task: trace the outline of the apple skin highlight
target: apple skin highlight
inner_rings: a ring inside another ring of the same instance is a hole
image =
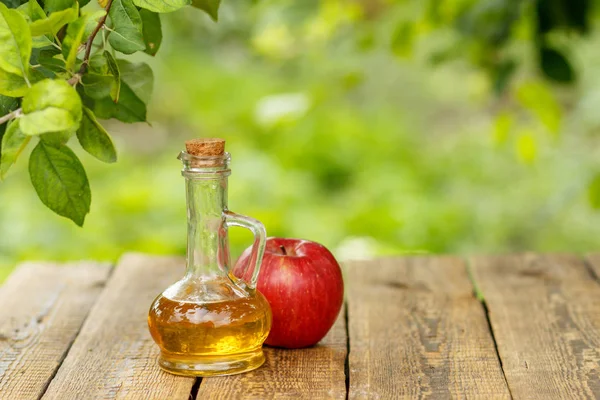
[[[298,239],[268,238],[259,276],[257,288],[267,299],[271,307],[273,318],[272,328],[265,343],[273,347],[294,348],[309,347],[319,342],[333,326],[341,309],[343,302],[344,285],[340,266],[328,249],[315,242]],[[233,274],[239,278],[249,279],[253,271],[247,268],[252,248],[247,248],[235,264]]]

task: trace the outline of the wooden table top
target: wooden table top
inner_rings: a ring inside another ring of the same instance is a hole
[[[600,254],[582,258],[571,255],[515,255],[462,259],[455,257],[433,257],[382,259],[344,264],[347,302],[333,329],[317,347],[299,350],[265,349],[267,360],[264,366],[250,373],[225,377],[199,379],[175,376],[162,372],[156,364],[158,348],[149,335],[146,320],[148,308],[155,296],[183,275],[183,258],[126,254],[113,269],[109,264],[84,262],[61,265],[49,263],[24,263],[0,287],[0,399],[201,399],[334,398],[367,399],[431,398],[600,399]]]

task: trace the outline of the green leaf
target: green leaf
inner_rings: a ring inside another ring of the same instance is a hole
[[[89,97],[96,98],[92,107],[94,112],[99,118],[106,119],[115,118],[123,122],[129,123],[146,121],[146,105],[150,99],[153,88],[153,76],[151,68],[146,63],[133,63],[123,60],[118,60],[117,64],[120,72],[121,89],[118,101],[114,101],[109,97],[97,98],[97,96],[86,93]]]
[[[82,107],[81,100],[75,89],[63,80],[56,80],[46,79],[32,86],[23,99],[22,106],[24,115],[21,118],[21,129],[24,134],[29,135],[37,135],[49,132],[68,131],[73,131],[77,129],[81,120],[82,112]]]
[[[18,108],[18,102],[16,98],[0,95],[0,116],[3,116],[13,111]]]
[[[71,8],[78,2],[75,0],[45,0],[44,3],[44,10],[48,13],[52,13],[58,11],[64,10],[70,8]]]
[[[34,84],[48,78],[52,78],[53,79],[56,74],[48,70],[44,71],[49,73],[53,75],[51,77],[46,75],[46,74],[36,68],[31,68],[29,72],[29,80],[31,84]],[[40,67],[39,69],[44,69]]]
[[[154,56],[159,49],[162,41],[162,31],[160,17],[159,13],[152,12],[141,8],[140,13],[143,24],[143,35],[146,46],[145,52],[150,55]]]
[[[53,42],[46,36],[38,36],[32,38],[32,48],[35,49],[45,48],[51,46]]]
[[[46,14],[43,9],[36,0],[29,0],[28,2],[29,14],[31,18],[32,21],[37,21],[35,20],[46,18]]]
[[[21,1],[19,0],[0,0],[0,2],[4,4],[9,8],[17,8],[21,5]]]
[[[214,21],[218,21],[218,12],[221,1],[219,0],[192,0],[192,6],[200,9],[206,12]]]
[[[100,160],[109,163],[115,162],[117,158],[116,150],[111,138],[107,132],[96,119],[92,111],[84,106],[82,121],[80,127],[77,132],[78,139],[82,147],[90,154]]]
[[[64,59],[60,50],[53,47],[48,48],[37,51],[37,57],[32,59],[31,64],[40,64],[29,71],[37,71],[44,76],[40,79],[37,77],[30,78],[37,82],[46,78],[56,78],[57,74],[65,75],[66,68]]]
[[[512,128],[514,124],[514,120],[513,115],[505,111],[500,113],[496,118],[494,124],[494,140],[497,145],[501,145],[505,143],[508,139]]]
[[[46,144],[56,147],[60,147],[61,145],[65,145],[73,135],[75,131],[59,131],[57,132],[51,132],[40,135],[41,140]]]
[[[391,42],[391,48],[394,54],[402,58],[407,58],[411,56],[413,52],[413,48],[416,37],[414,23],[407,21],[402,21],[396,28],[392,35]]]
[[[537,156],[537,146],[535,138],[531,132],[527,130],[523,130],[520,134],[517,140],[516,144],[516,148],[517,154],[520,160],[525,164],[532,164],[535,160]]]
[[[517,98],[520,104],[536,116],[539,120],[551,133],[558,134],[560,130],[562,121],[562,108],[551,89],[546,85],[540,82],[526,82],[517,89]]]
[[[129,87],[140,100],[147,104],[150,100],[153,89],[153,72],[149,65],[142,63],[132,63],[125,60],[118,60],[119,69],[122,82],[128,85]]]
[[[588,33],[592,14],[592,0],[568,0],[567,14],[570,26],[582,33]]]
[[[581,33],[587,33],[589,29],[592,12],[590,9],[593,3],[589,0],[536,0],[537,25],[537,29],[540,34],[551,32],[551,31],[569,27]]]
[[[594,177],[590,183],[588,190],[588,198],[591,206],[595,209],[600,209],[600,172],[594,176]]]
[[[513,60],[508,60],[502,62],[496,66],[493,72],[493,86],[495,94],[498,96],[502,95],[506,89],[516,69],[517,65]]]
[[[89,70],[99,74],[105,75],[108,74],[108,68],[106,60],[103,54],[101,54],[98,52],[90,57],[89,62]]]
[[[106,59],[108,70],[113,77],[113,83],[109,94],[113,101],[117,102],[119,98],[121,86],[121,75],[118,63],[114,58],[108,51],[104,51],[103,55]]]
[[[48,34],[55,35],[62,27],[71,22],[76,20],[79,12],[77,2],[74,7],[52,13],[46,18],[37,20],[31,23],[30,28],[32,36],[39,36]]]
[[[106,15],[106,11],[103,9],[89,13],[85,13],[88,17],[85,29],[84,37],[88,38],[97,26],[101,18],[102,18]],[[102,34],[95,36],[95,41],[102,42]]]
[[[92,72],[88,72],[82,76],[82,83],[85,94],[91,98],[99,100],[111,96],[111,92],[113,88],[114,84],[114,77],[111,75],[105,75],[97,74]]]
[[[0,95],[3,95],[13,97],[20,97],[25,95],[29,88],[25,79],[21,76],[15,74],[9,73],[1,69],[0,70]]]
[[[2,147],[1,145],[2,152],[0,162],[0,175],[2,179],[4,179],[8,170],[16,161],[19,155],[26,146],[31,138],[30,136],[23,135],[19,128],[19,120],[17,119],[10,122],[2,139]]]
[[[192,3],[192,0],[133,0],[134,4],[139,7],[151,11],[159,13],[166,13],[175,11],[179,9]]]
[[[146,122],[146,105],[131,89],[127,84],[122,84],[119,100],[116,104],[110,97],[106,97],[100,100],[95,101],[93,111],[99,118],[106,119],[115,118],[125,123],[142,122]]]
[[[19,105],[17,99],[11,97],[0,95],[0,116],[5,115],[17,109]],[[0,155],[1,153],[1,140],[5,132],[8,123],[0,124]]]
[[[90,212],[91,194],[88,180],[84,168],[75,154],[66,146],[52,147],[41,140],[31,153],[29,164],[29,170],[32,183],[41,201],[49,208],[60,215],[69,218],[78,225],[82,227],[86,215]]]
[[[538,0],[534,3],[536,4],[537,26],[539,33],[546,33],[552,30],[557,24],[554,15],[556,10],[554,4],[557,3],[553,0]],[[562,15],[562,10],[560,12]]]
[[[61,53],[58,49],[52,48],[53,49],[44,50],[40,51],[37,62],[45,68],[56,73],[66,72],[66,67],[64,59]]]
[[[133,4],[132,0],[113,0],[112,5],[109,11],[109,15],[113,24],[112,31],[108,38],[111,46],[116,50],[125,54],[131,54],[137,51],[143,51],[146,47],[144,42],[142,30],[142,21],[139,13]]]
[[[23,4],[19,9],[22,9],[27,14],[31,21],[36,21],[40,19],[44,19],[47,17],[46,14],[36,0],[29,0],[28,2]]]
[[[86,26],[86,23],[88,16],[84,15],[68,25],[67,32],[62,44],[62,53],[65,59],[66,70],[73,71],[80,46],[84,38],[84,34]]]
[[[7,8],[4,4],[0,3],[0,68],[8,73],[24,77],[26,77],[28,71],[32,48],[32,43],[31,34],[26,20],[18,11]]]
[[[542,47],[540,50],[540,66],[545,76],[556,82],[563,83],[572,83],[575,79],[575,73],[568,59],[561,53],[557,50],[549,47]]]
[[[83,88],[86,95],[93,99],[99,100],[107,97],[111,97],[113,101],[117,101],[119,97],[121,83],[119,67],[116,61],[107,50],[102,54],[98,54],[90,59],[90,72],[83,75],[82,80]]]

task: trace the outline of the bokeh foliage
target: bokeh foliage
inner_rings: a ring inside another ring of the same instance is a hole
[[[148,114],[152,126],[108,124],[120,154],[119,162],[108,167],[77,151],[87,169],[94,197],[84,229],[78,229],[43,209],[32,195],[24,165],[19,161],[0,189],[0,253],[7,268],[19,259],[36,258],[66,259],[75,258],[115,259],[127,250],[182,254],[185,249],[185,211],[183,185],[176,156],[184,139],[199,136],[225,136],[233,158],[229,205],[234,211],[251,215],[264,222],[270,235],[306,237],[327,244],[340,258],[384,254],[522,251],[587,251],[600,246],[599,202],[597,133],[600,122],[595,109],[599,98],[597,16],[595,2],[584,2],[584,14],[540,14],[541,2],[571,9],[577,2],[555,1],[342,1],[228,1],[222,5],[218,25],[199,12],[175,12],[163,18],[164,39],[157,58],[138,56],[155,69],[155,93]],[[234,252],[239,252],[250,240],[240,232],[232,232]]]

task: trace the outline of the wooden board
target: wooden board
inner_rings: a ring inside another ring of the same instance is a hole
[[[87,262],[79,262],[60,267],[50,263],[26,263],[17,268],[0,289],[0,399],[38,399],[45,390],[80,329],[89,311],[104,285],[110,271],[110,265]]]
[[[472,264],[475,279],[485,298],[499,351],[510,390],[516,399],[589,399],[600,398],[600,285],[593,278],[581,259],[574,256],[560,256],[523,255],[519,256],[486,257],[474,258]]]
[[[226,377],[210,378],[203,379],[196,399],[271,399],[278,398],[317,399],[346,399],[346,389],[344,368],[347,347],[345,319],[343,309],[333,328],[323,340],[316,346],[311,348],[290,350],[265,347],[266,361],[262,367],[249,373]]]
[[[184,259],[127,254],[120,260],[104,291],[98,299],[80,333],[43,398],[63,400],[74,399],[149,399],[188,400],[195,379],[171,375],[161,371],[156,362],[159,351],[149,334],[147,324],[147,313],[154,298],[172,283],[184,276]]]
[[[455,398],[510,398],[497,356],[482,305],[474,296],[464,262],[456,258],[426,258],[386,259],[348,264],[346,272],[350,346],[349,361],[349,399],[377,398],[384,399],[417,398],[429,397],[438,399]]]

